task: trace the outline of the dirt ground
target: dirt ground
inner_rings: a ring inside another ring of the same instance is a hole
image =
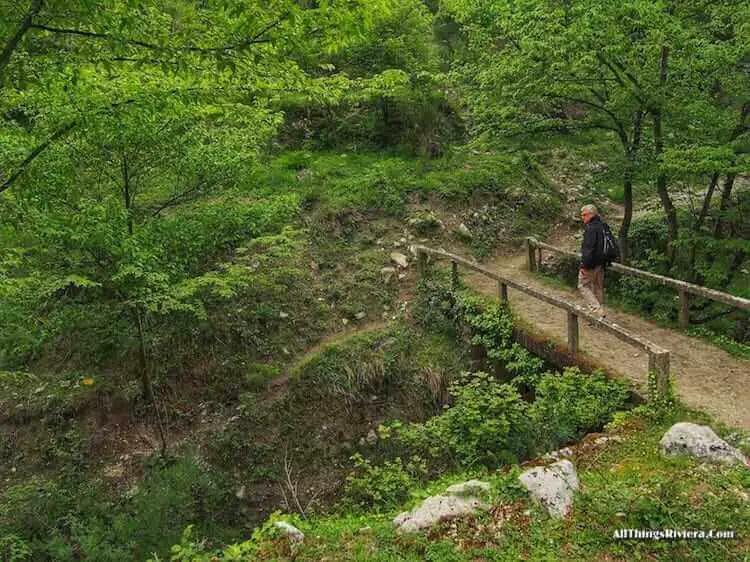
[[[750,429],[750,361],[734,357],[725,351],[703,340],[660,327],[644,318],[608,308],[608,319],[631,332],[642,336],[671,352],[671,372],[677,394],[687,406],[705,411],[726,424]],[[645,390],[648,354],[619,340],[615,336],[595,327],[589,327],[586,322],[581,322],[579,344],[582,351],[610,372],[623,375]],[[514,314],[537,332],[564,344],[567,336],[566,312],[509,288],[509,298]],[[523,282],[561,298],[582,305],[583,301],[575,291],[557,287],[528,274],[525,255],[516,255],[489,258],[483,265],[509,279]],[[495,296],[497,291],[496,282],[477,273],[463,271],[463,281],[481,292]],[[572,235],[559,235],[549,243],[571,250],[575,244]]]

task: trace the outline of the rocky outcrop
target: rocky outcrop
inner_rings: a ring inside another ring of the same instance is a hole
[[[738,450],[723,440],[709,427],[686,422],[682,422],[674,425],[666,432],[660,441],[660,451],[663,456],[690,455],[700,461],[706,461],[728,463],[748,463],[748,459]]]
[[[569,512],[573,503],[574,492],[579,489],[579,482],[574,465],[568,460],[561,460],[547,467],[538,467],[528,470],[521,475],[519,479],[529,492],[532,498],[542,504],[552,517],[565,517]]]
[[[443,521],[489,509],[489,506],[478,499],[472,494],[487,493],[490,489],[490,484],[475,480],[466,482],[450,486],[443,495],[432,496],[427,498],[418,506],[408,512],[404,512],[395,517],[393,522],[399,532],[416,532],[433,527]]]

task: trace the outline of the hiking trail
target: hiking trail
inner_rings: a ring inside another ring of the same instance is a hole
[[[676,393],[687,406],[706,411],[724,423],[750,429],[750,361],[737,358],[708,342],[659,326],[645,318],[608,308],[608,319],[628,330],[646,338],[671,352],[671,374]],[[645,391],[648,366],[648,354],[626,344],[607,332],[580,322],[580,350],[611,373],[626,377]],[[513,313],[537,333],[562,343],[566,341],[566,312],[513,289],[509,289],[509,298]],[[519,281],[563,299],[584,306],[583,299],[574,290],[554,286],[529,273],[526,264],[526,257],[523,253],[497,256],[486,260],[482,265],[512,280]],[[497,298],[497,286],[495,281],[475,272],[463,269],[461,273],[463,281],[474,289]],[[557,235],[556,240],[547,243],[571,250],[575,244],[573,235]]]

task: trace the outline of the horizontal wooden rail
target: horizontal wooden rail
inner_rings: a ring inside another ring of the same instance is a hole
[[[657,391],[661,393],[666,391],[668,383],[670,356],[669,351],[638,335],[631,333],[615,323],[591,314],[586,310],[578,305],[566,301],[548,293],[534,288],[526,284],[505,278],[479,264],[448,252],[415,244],[412,248],[418,259],[418,269],[421,277],[426,273],[429,255],[451,260],[451,278],[453,287],[457,287],[457,269],[459,264],[498,282],[498,292],[501,300],[506,301],[508,287],[515,289],[567,312],[568,328],[568,350],[573,354],[578,353],[578,319],[583,318],[607,331],[623,341],[646,351],[649,355],[649,370],[657,373]]]
[[[688,293],[744,310],[750,310],[750,299],[743,298],[694,284],[649,272],[617,263],[613,263],[609,268],[623,274],[655,282],[665,286],[671,287],[677,290],[680,300],[679,318],[681,327],[687,327],[689,323],[689,300]],[[558,248],[539,241],[532,237],[528,237],[527,242],[529,257],[529,271],[537,271],[541,260],[541,250],[544,249],[562,255],[574,258],[580,261],[581,257],[579,253]]]

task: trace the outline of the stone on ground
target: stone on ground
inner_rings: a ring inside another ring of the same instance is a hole
[[[294,526],[286,522],[282,521],[278,521],[274,523],[275,527],[279,529],[281,536],[288,538],[290,542],[294,545],[298,545],[304,543],[304,534],[298,529]]]
[[[537,467],[524,472],[519,478],[521,482],[528,490],[532,498],[542,504],[551,516],[559,518],[568,514],[573,502],[574,491],[579,489],[579,482],[574,465],[568,460],[561,460],[547,467]]]
[[[402,253],[398,252],[392,252],[390,255],[392,261],[402,268],[408,267],[408,260],[407,256]]]
[[[443,521],[489,509],[489,506],[470,494],[475,493],[486,493],[491,489],[488,483],[475,480],[453,485],[446,489],[445,495],[431,496],[424,500],[422,504],[407,512],[402,513],[395,517],[393,521],[399,532],[415,532],[430,528]]]
[[[672,426],[664,435],[660,441],[660,451],[663,456],[688,455],[702,461],[711,461],[727,463],[748,463],[748,459],[738,450],[723,440],[709,427],[686,422],[681,422]]]
[[[471,480],[466,482],[455,484],[446,489],[445,493],[449,495],[463,496],[470,495],[479,495],[490,492],[491,487],[489,483],[476,480]]]

